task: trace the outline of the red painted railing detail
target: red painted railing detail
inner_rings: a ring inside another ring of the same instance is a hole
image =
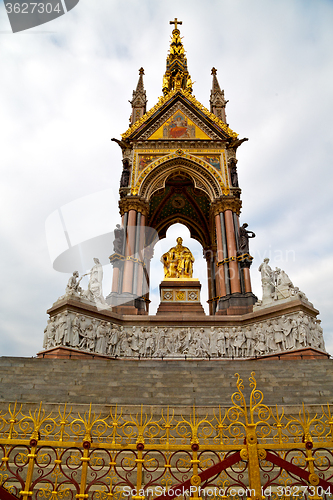
[[[197,475],[201,478],[201,483],[216,475],[237,463],[242,460],[239,451],[230,456],[224,460],[208,468],[202,472]],[[174,492],[177,490],[185,491],[191,488],[191,479],[185,480],[185,482],[172,486],[172,489]],[[175,493],[173,495],[163,494],[155,498],[154,500],[171,500],[179,496]]]
[[[270,452],[266,450],[266,460],[299,477],[309,483],[309,478],[310,474],[309,472],[293,464]],[[317,486],[321,486],[326,489],[330,488],[330,491],[333,491],[333,484],[319,477],[319,482]]]
[[[16,500],[19,498],[15,496],[2,486],[0,486],[0,499],[3,500]]]

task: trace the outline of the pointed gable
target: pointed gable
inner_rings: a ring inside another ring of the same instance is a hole
[[[195,126],[195,130],[199,135],[195,138],[207,140],[207,138],[218,140],[218,139],[227,140],[233,138],[237,138],[238,134],[233,131],[220,119],[206,108],[188,91],[181,89],[170,91],[167,95],[160,97],[158,103],[133,124],[122,136],[123,139],[136,140],[142,140],[153,139],[153,135],[170,120],[179,109],[187,119]],[[161,139],[165,138],[162,135]]]

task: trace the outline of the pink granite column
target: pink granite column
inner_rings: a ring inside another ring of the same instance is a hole
[[[252,292],[251,282],[250,275],[250,270],[248,267],[244,267],[243,269],[244,275],[244,281],[245,291],[246,293],[251,292]]]
[[[118,287],[119,289],[119,276],[120,272],[119,267],[118,267],[114,265],[113,267],[112,284],[112,291],[113,293],[117,293],[119,292]]]
[[[135,242],[136,220],[137,212],[134,210],[130,210],[128,213],[127,229],[126,240],[126,246],[125,257],[133,257],[135,250]],[[122,289],[122,293],[133,293],[133,271],[134,263],[130,260],[126,260],[124,264],[123,284]]]
[[[223,250],[222,230],[221,225],[220,216],[218,213],[215,217],[216,233],[217,243],[217,247],[216,262],[220,262],[224,259]],[[217,277],[216,282],[218,290],[218,295],[221,297],[225,296],[226,294],[225,277],[223,264],[219,266],[216,266],[216,275]]]
[[[241,287],[240,280],[239,276],[238,263],[236,259],[237,255],[235,235],[235,231],[232,212],[231,210],[226,210],[224,214],[225,216],[226,234],[228,253],[228,258],[234,257],[235,260],[229,260],[229,267],[230,281],[231,293],[241,293]]]
[[[145,225],[146,217],[142,213],[141,218],[140,234],[139,237],[140,239],[139,244],[139,248],[138,257],[141,262],[144,262],[144,253]],[[143,273],[144,269],[142,264],[139,264],[138,270],[137,287],[137,295],[140,297],[145,293],[143,289]]]

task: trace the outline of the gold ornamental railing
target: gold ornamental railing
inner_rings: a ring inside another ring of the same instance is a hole
[[[231,397],[231,406],[227,408],[152,408],[142,407],[133,412],[125,408],[112,407],[107,414],[97,413],[91,405],[84,413],[76,412],[68,405],[60,405],[56,411],[49,411],[49,405],[41,405],[34,409],[29,405],[10,404],[6,410],[0,412],[0,484],[18,498],[61,500],[73,499],[120,500],[142,500],[149,499],[170,500],[177,498],[196,500],[238,498],[258,500],[267,498],[288,500],[292,498],[320,500],[333,497],[333,414],[330,406],[323,407],[316,413],[303,405],[290,415],[280,406],[269,407],[264,404],[262,392],[257,389],[253,372],[249,380],[251,392],[247,402],[244,393],[243,381],[237,373],[237,390]]]

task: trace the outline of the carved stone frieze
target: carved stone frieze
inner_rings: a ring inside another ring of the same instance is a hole
[[[215,200],[212,204],[211,209],[214,216],[227,210],[231,210],[239,216],[241,211],[242,203],[242,202],[239,198],[232,196],[226,196]]]
[[[157,139],[159,140],[140,141],[133,141],[133,146],[136,150],[149,149],[149,151],[154,150],[167,150],[171,151],[180,147],[186,150],[191,149],[197,150],[196,153],[206,149],[213,150],[225,150],[227,146],[225,142],[220,140],[218,141],[214,140],[210,141],[196,140],[187,140],[185,144],[184,141],[165,139]]]
[[[127,212],[131,210],[135,210],[137,212],[141,213],[146,216],[148,215],[149,211],[149,205],[146,201],[139,197],[135,196],[127,196],[119,200],[119,207],[121,216],[122,216]]]
[[[114,322],[97,319],[89,315],[68,311],[51,316],[44,331],[44,337],[43,348],[48,349],[62,345],[77,349],[81,351],[97,353],[113,357],[152,357],[159,358],[164,357],[173,358],[186,357],[203,358],[207,357],[218,358],[245,358],[288,351],[301,348],[311,347],[325,351],[325,346],[320,321],[302,311],[287,314],[241,326],[212,327],[208,326],[203,327],[151,326],[147,323],[140,326],[121,326]],[[169,301],[166,290],[164,300]]]

